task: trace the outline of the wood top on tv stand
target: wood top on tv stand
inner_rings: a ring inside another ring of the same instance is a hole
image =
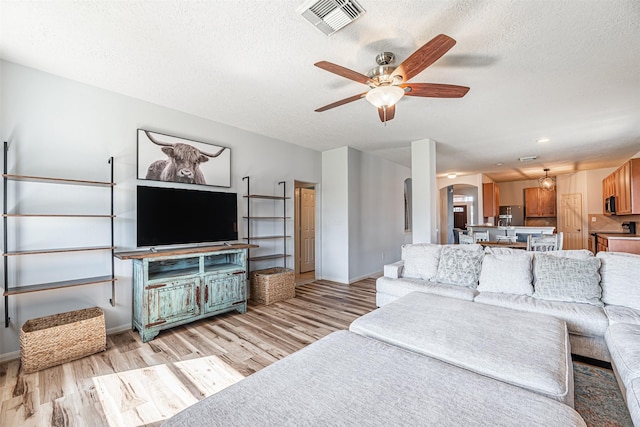
[[[193,246],[188,247],[148,250],[137,250],[121,252],[116,252],[114,256],[121,260],[151,258],[187,254],[194,254],[230,250],[257,248],[259,245],[237,243],[239,244],[221,245]]]

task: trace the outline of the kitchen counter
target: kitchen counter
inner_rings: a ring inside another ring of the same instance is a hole
[[[506,235],[507,230],[514,230],[514,233],[519,234],[553,234],[555,230],[555,227],[533,226],[512,226],[508,227],[504,226],[488,225],[467,225],[467,229],[471,233],[479,231],[482,232],[489,231],[489,241],[496,241],[498,235]]]
[[[640,240],[640,235],[638,234],[616,233],[597,233],[598,238],[599,237],[604,237],[610,240],[612,239],[619,240]]]
[[[640,254],[640,235],[636,234],[612,233],[597,233],[597,240],[596,244],[597,252],[605,251],[618,252],[623,252],[636,254]]]

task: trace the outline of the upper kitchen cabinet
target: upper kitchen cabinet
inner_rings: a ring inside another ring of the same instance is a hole
[[[483,183],[483,217],[495,217],[499,215],[499,189],[496,183]]]
[[[526,217],[556,217],[556,189],[549,191],[536,187],[531,188],[525,188],[525,207]]]
[[[603,179],[603,204],[606,205],[606,198],[615,197],[615,214],[619,215],[640,214],[640,158],[635,158],[626,162],[610,175]],[[602,210],[606,213],[606,207]]]

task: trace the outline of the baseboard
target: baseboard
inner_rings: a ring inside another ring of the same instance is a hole
[[[132,325],[129,323],[110,328],[106,330],[106,335],[110,335],[123,332],[128,331],[132,329]],[[0,354],[0,363],[3,363],[18,359],[20,359],[20,351],[18,350],[16,351]]]
[[[13,351],[15,352],[3,353],[5,354],[0,354],[0,363],[3,363],[18,359],[20,358],[20,351]]]
[[[350,279],[348,284],[352,284],[360,281],[365,279],[372,278],[376,278],[382,276],[383,276],[383,271],[379,271],[381,272],[377,272],[358,277],[359,278]]]
[[[129,323],[110,328],[106,330],[106,335],[110,335],[127,331],[132,330],[132,325],[133,324]]]

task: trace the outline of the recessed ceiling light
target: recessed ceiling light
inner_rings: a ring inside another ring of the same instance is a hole
[[[494,165],[499,166],[501,166],[505,164],[503,162],[499,162]]]
[[[550,141],[550,139],[548,138],[541,138],[536,140],[537,143],[545,143]]]
[[[457,174],[455,173],[451,173],[446,176],[450,179],[455,179],[457,176]]]

